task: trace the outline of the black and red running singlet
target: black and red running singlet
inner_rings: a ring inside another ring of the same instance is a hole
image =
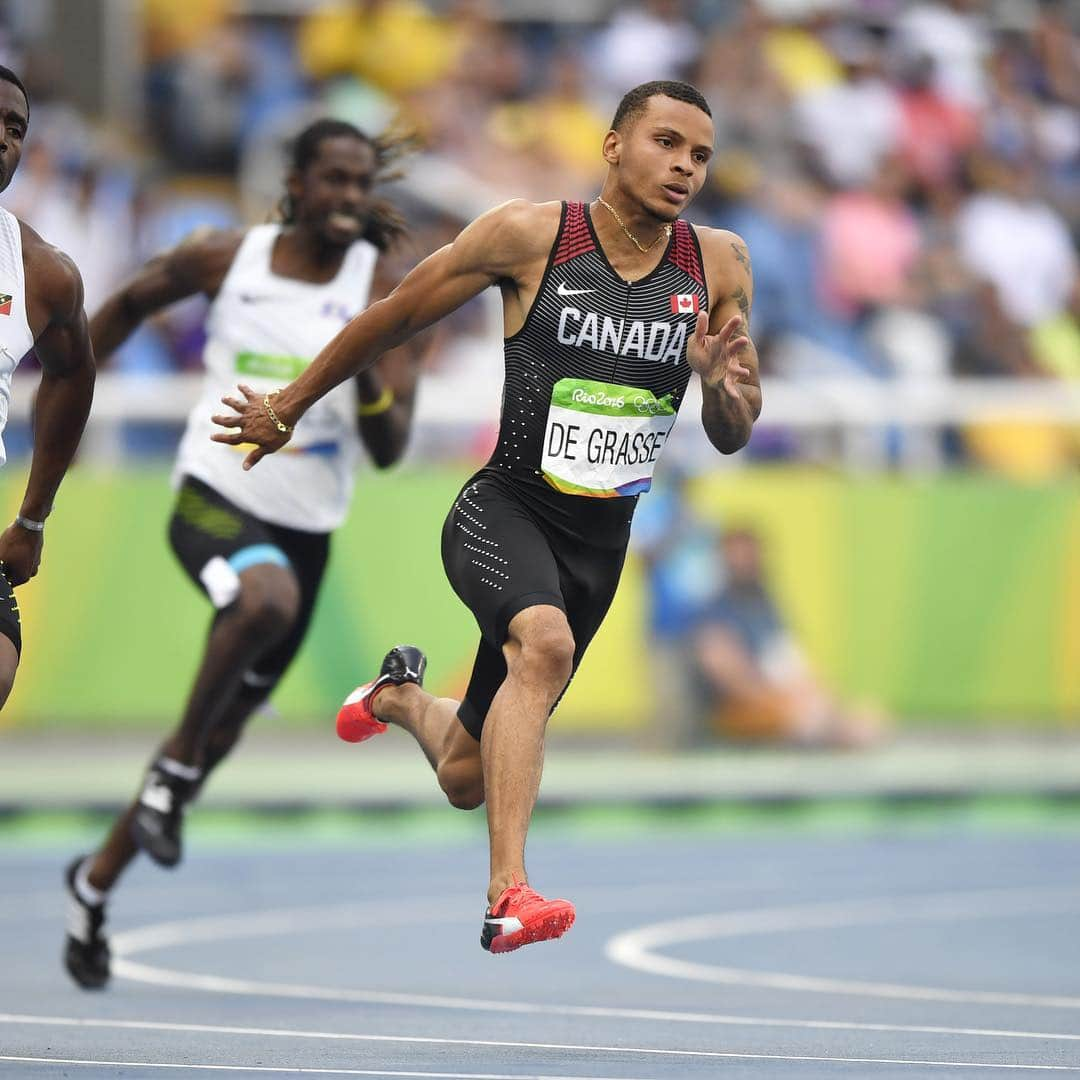
[[[538,293],[521,329],[505,341],[505,380],[498,444],[485,472],[498,475],[573,534],[602,543],[624,535],[638,494],[649,489],[652,474],[682,402],[690,375],[685,353],[699,311],[709,308],[700,248],[692,226],[677,219],[660,264],[644,278],[631,283],[615,274],[597,239],[587,204],[564,202],[560,226]]]

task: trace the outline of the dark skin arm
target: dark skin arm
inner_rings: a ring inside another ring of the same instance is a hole
[[[416,390],[423,350],[410,343],[381,357],[377,363],[356,378],[360,406],[377,406],[383,399],[384,391],[388,390],[393,396],[392,404],[386,409],[373,414],[365,414],[362,410],[358,415],[358,426],[361,438],[375,465],[381,469],[397,463],[403,455],[408,443],[414,409]]]
[[[242,232],[231,230],[199,230],[171,250],[152,259],[136,273],[134,277],[106,300],[90,321],[90,334],[99,365],[104,366],[114,351],[122,345],[146,318],[178,301],[200,293],[213,297],[220,288],[242,239]]]
[[[23,225],[23,238],[28,320],[35,337],[35,351],[43,371],[34,409],[34,444],[30,473],[18,515],[42,523],[51,511],[58,488],[73,459],[88,416],[93,394],[95,367],[83,304],[83,285],[78,270],[67,256],[43,242],[34,232]],[[0,561],[12,586],[23,584],[38,572],[45,534],[12,523],[0,536]]]
[[[425,351],[417,339],[380,357],[376,364],[355,376],[360,409],[358,415],[358,429],[362,440],[375,465],[382,470],[401,460],[407,446],[412,420],[417,382]],[[386,296],[392,289],[393,283],[384,272],[381,259],[377,266],[374,290],[377,296]],[[392,403],[387,409],[380,408],[387,390],[392,396]],[[372,413],[365,408],[376,407],[379,411]]]
[[[716,449],[725,454],[735,453],[749,441],[753,423],[761,413],[762,401],[757,353],[749,334],[749,319],[753,288],[749,256],[745,243],[736,234],[723,230],[699,229],[710,297],[715,297],[710,314],[700,313],[687,356],[689,364],[700,374],[703,394],[702,423],[707,435]]]

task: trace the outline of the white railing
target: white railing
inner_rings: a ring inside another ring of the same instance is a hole
[[[1000,379],[881,380],[832,378],[800,381],[766,379],[763,388],[765,407],[758,426],[788,429],[801,438],[831,439],[832,454],[850,466],[874,467],[882,456],[885,432],[900,432],[901,460],[910,465],[933,466],[939,458],[940,434],[945,427],[1002,422],[1027,422],[1080,428],[1080,380]],[[99,374],[85,448],[86,456],[111,458],[120,455],[119,431],[125,422],[181,424],[199,398],[201,375],[131,376],[106,371]],[[469,369],[429,375],[422,380],[416,413],[418,447],[444,442],[452,433],[494,427],[500,408],[499,348],[479,339],[466,347],[472,361]],[[14,422],[29,417],[32,380],[16,379],[9,415]],[[676,429],[680,442],[689,448],[700,435],[699,425],[683,421]],[[682,411],[687,419],[697,414],[701,394],[693,381]]]
[[[1080,426],[1080,381],[1029,379],[855,380],[834,379],[795,381],[766,378],[762,387],[766,406],[760,422],[800,428],[893,425],[906,428],[1012,420]],[[201,375],[195,373],[140,377],[102,371],[97,378],[91,424],[131,421],[182,421],[194,405],[201,389]],[[492,422],[491,401],[498,403],[502,379],[486,378],[469,379],[432,373],[423,380],[417,415],[418,421],[458,421],[471,424]],[[10,411],[11,419],[28,418],[33,381],[19,377],[15,382]],[[701,397],[692,382],[682,411],[695,410]]]

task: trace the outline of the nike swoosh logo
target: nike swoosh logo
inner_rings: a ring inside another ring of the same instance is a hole
[[[560,282],[557,288],[557,294],[562,297],[591,293],[595,291],[594,289],[572,289],[568,288],[565,282]]]
[[[502,917],[496,918],[488,916],[484,922],[489,926],[496,926],[501,928],[503,933],[515,931],[522,929],[523,925],[517,917]]]

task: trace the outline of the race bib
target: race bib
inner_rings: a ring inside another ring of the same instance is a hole
[[[601,498],[636,495],[649,490],[654,468],[677,416],[669,394],[659,399],[649,390],[588,380],[562,379],[555,384],[546,427],[541,470],[548,483],[564,493]]]

